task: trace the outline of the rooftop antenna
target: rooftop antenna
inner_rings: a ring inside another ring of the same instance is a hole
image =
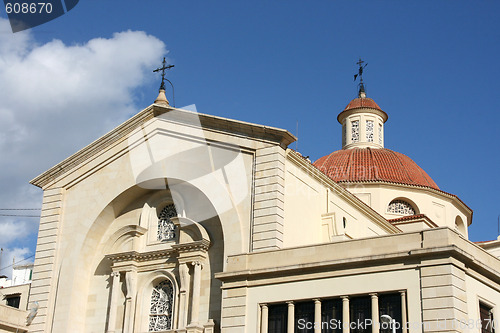
[[[354,75],[354,80],[355,82],[359,76],[358,93],[358,97],[363,98],[367,97],[366,96],[365,88],[362,75],[363,75],[364,68],[369,64],[364,64],[365,62],[360,58],[356,64],[360,67],[358,69],[358,73]]]
[[[2,260],[3,252],[3,248],[0,248],[0,271],[2,268],[1,264]]]
[[[160,87],[160,93],[163,89],[163,93],[165,90],[165,80],[169,82],[172,88],[172,93],[173,105],[175,108],[175,96],[174,87],[171,81],[165,78],[166,70],[173,68],[176,65],[168,65],[167,66],[165,57],[164,56],[162,63],[162,67],[156,68],[158,69],[153,70],[153,72],[161,72],[162,78],[162,79]],[[168,105],[168,100],[167,103]]]

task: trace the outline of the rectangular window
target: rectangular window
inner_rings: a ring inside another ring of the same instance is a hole
[[[321,311],[322,333],[342,333],[342,299],[334,299],[322,301],[321,307]]]
[[[7,305],[15,308],[19,308],[20,304],[21,295],[11,295],[10,296],[6,296],[6,303]]]
[[[359,120],[354,120],[356,121],[352,121],[351,128],[351,142],[359,142]]]
[[[374,142],[374,121],[370,120],[366,120],[366,138],[367,142]]]
[[[350,319],[351,333],[371,333],[371,296],[365,296],[363,297],[354,297],[349,300],[350,310]]]
[[[268,310],[268,333],[287,333],[287,320],[288,316],[287,313],[288,311],[287,304],[278,304],[276,305],[269,305]]]
[[[379,140],[379,144],[382,145],[383,141],[383,135],[382,126],[380,123],[378,128]]]
[[[384,319],[381,315],[386,315],[390,317],[396,321],[396,333],[402,333],[402,316],[401,293],[394,293],[392,294],[385,294],[379,295],[378,302],[379,300],[379,311],[380,319],[381,326],[380,333],[392,333],[393,331],[388,319]]]
[[[344,122],[342,126],[342,146],[345,146],[346,144],[346,123]]]
[[[314,333],[314,301],[308,301],[306,302],[301,302],[295,303],[295,333]]]
[[[494,325],[493,317],[492,308],[482,303],[480,303],[480,311],[481,329],[481,333],[494,333]]]

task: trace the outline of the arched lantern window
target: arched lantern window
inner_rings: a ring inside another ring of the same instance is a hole
[[[390,202],[387,211],[390,213],[403,215],[407,215],[407,216],[416,214],[414,207],[409,203],[403,200],[401,200],[397,199]]]
[[[149,332],[155,332],[164,331],[172,329],[174,298],[174,292],[172,282],[169,280],[164,280],[157,284],[152,290],[150,310],[149,321]]]
[[[174,204],[168,204],[163,208],[158,217],[158,221],[157,240],[160,241],[167,241],[171,240],[175,238],[175,225],[171,219],[173,217],[178,217],[177,212]]]

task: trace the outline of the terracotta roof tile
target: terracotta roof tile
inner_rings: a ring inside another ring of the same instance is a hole
[[[357,108],[371,108],[381,110],[381,109],[373,99],[369,98],[355,98],[345,107],[344,111]]]
[[[437,184],[415,162],[405,155],[388,149],[357,148],[336,151],[317,160],[314,164],[317,168],[335,181],[340,182],[359,182],[382,181],[428,187],[439,190]]]
[[[410,220],[423,218],[426,216],[423,214],[419,214],[415,215],[410,215],[398,218],[392,219],[387,220],[390,222],[397,222]]]

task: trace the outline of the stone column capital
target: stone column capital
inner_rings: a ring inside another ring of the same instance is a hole
[[[196,261],[192,261],[191,264],[193,267],[200,266],[201,270],[203,267],[203,263],[201,261],[197,260]]]

